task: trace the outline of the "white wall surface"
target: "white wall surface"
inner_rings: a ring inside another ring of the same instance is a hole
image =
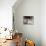
[[[46,46],[46,0],[41,0],[41,36],[42,40],[41,38],[42,42],[42,46]]]
[[[12,28],[12,7],[16,1],[17,0],[0,0],[0,27],[6,27],[10,29]]]
[[[25,38],[28,37],[26,38],[31,39],[35,41],[36,46],[41,46],[41,0],[24,0],[22,1],[24,2],[20,3],[21,4],[16,7],[16,5],[14,5],[14,9],[12,9],[16,11],[14,11],[15,21],[15,26],[18,31],[18,32],[22,32]],[[34,16],[34,25],[24,25],[23,22],[23,16]]]
[[[15,13],[15,26],[17,28],[18,31],[23,32],[24,35],[25,36],[27,37],[27,35],[26,34],[28,34],[28,38],[34,38],[34,40],[36,40],[37,41],[37,44],[39,46],[39,43],[42,44],[41,46],[46,46],[46,0],[41,0],[41,2],[40,2],[40,0],[29,0],[28,3],[26,2],[27,0],[24,3],[22,2],[22,4],[21,5],[18,5],[18,7],[17,7],[14,5],[14,10],[16,11],[14,13]],[[34,16],[34,25],[25,25],[23,24],[23,16],[28,16],[28,15],[31,15],[32,16],[33,15]],[[40,7],[40,3],[41,3],[41,7]],[[41,43],[40,42],[39,40],[41,40]],[[40,12],[40,11],[42,11]],[[39,22],[41,22],[39,23]],[[29,36],[29,35],[31,35]],[[39,41],[39,43],[38,42]],[[41,8],[41,9],[40,8]],[[41,14],[40,14],[41,13]],[[39,33],[38,33],[39,32]],[[38,34],[38,35],[37,34]],[[40,36],[41,35],[41,36]],[[31,37],[30,37],[31,36]]]

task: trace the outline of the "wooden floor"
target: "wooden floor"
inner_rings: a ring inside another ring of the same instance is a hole
[[[11,40],[6,40],[6,42],[2,43],[0,46],[16,46],[15,43],[15,39]]]

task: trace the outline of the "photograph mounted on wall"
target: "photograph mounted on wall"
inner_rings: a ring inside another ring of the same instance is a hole
[[[23,22],[24,24],[28,24],[33,25],[34,23],[34,16],[23,16]]]

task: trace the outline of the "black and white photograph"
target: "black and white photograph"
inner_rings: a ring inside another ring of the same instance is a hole
[[[34,23],[34,16],[23,16],[23,22],[24,24],[28,24],[33,25]]]

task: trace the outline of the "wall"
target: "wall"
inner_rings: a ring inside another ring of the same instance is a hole
[[[13,4],[17,1],[15,0],[0,0],[0,27],[6,27],[10,29],[12,28],[12,8]]]
[[[41,38],[42,44],[42,46],[46,46],[46,0],[42,0],[41,3],[41,37],[42,39]]]
[[[41,13],[41,0],[23,0],[16,8],[16,6],[15,4],[13,8],[15,9],[13,9],[15,20],[15,28],[19,31],[17,32],[22,32],[23,33],[23,37],[26,38],[31,39],[35,41],[36,46],[41,46],[41,17],[40,19]],[[23,16],[34,16],[34,25],[24,25],[23,22]]]

